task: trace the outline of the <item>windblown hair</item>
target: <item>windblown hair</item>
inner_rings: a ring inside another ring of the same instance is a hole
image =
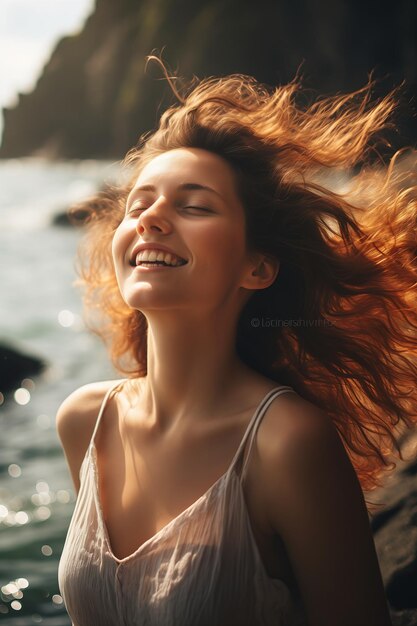
[[[124,160],[131,177],[127,184],[105,190],[83,206],[91,215],[80,253],[80,270],[88,310],[94,314],[90,326],[107,341],[113,361],[120,371],[133,377],[146,375],[147,323],[144,314],[127,306],[118,291],[111,253],[112,236],[123,216],[126,197],[142,168],[158,154],[180,147],[202,148],[221,156],[233,166],[246,219],[247,248],[274,255],[281,261],[278,275],[271,287],[254,292],[238,319],[237,352],[246,364],[277,382],[291,385],[299,394],[324,410],[334,421],[365,491],[379,485],[383,471],[395,467],[395,456],[402,457],[398,436],[417,421],[417,297],[416,192],[411,175],[400,172],[405,151],[393,154],[387,167],[382,167],[377,150],[398,101],[395,90],[381,99],[372,101],[373,82],[353,93],[322,98],[308,103],[297,77],[289,84],[271,89],[251,77],[239,74],[190,82],[178,92],[160,60],[178,103],[162,114],[157,131],[145,135]],[[336,191],[332,179],[333,172],[349,172],[349,181]]]

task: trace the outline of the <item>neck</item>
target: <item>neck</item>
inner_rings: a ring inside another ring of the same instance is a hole
[[[204,419],[217,414],[220,407],[224,412],[227,406],[236,406],[236,389],[254,373],[239,359],[235,351],[236,333],[236,320],[225,321],[224,311],[219,318],[214,314],[203,318],[184,315],[174,317],[166,312],[159,311],[153,315],[148,315],[147,374],[141,381],[141,402],[150,420],[162,428],[177,420]]]

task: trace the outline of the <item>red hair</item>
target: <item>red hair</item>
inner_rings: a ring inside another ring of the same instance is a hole
[[[286,85],[270,89],[248,76],[236,74],[220,78],[209,78],[183,88],[185,96],[179,94],[166,75],[180,102],[163,113],[157,131],[142,137],[139,145],[129,152],[124,162],[133,176],[128,184],[108,189],[84,204],[91,217],[80,252],[80,270],[91,327],[107,341],[112,359],[120,371],[135,377],[146,375],[147,323],[144,314],[127,306],[119,294],[111,254],[112,236],[123,216],[126,197],[143,166],[160,153],[180,147],[204,148],[226,159],[237,173],[238,189],[245,211],[248,248],[271,254],[280,259],[280,272],[271,287],[255,292],[244,307],[239,318],[236,349],[243,362],[279,383],[290,384],[299,394],[327,412],[335,423],[365,491],[376,486],[384,469],[395,467],[396,453],[402,458],[397,438],[403,428],[416,424],[417,392],[417,302],[416,189],[410,177],[401,172],[402,152],[393,156],[387,168],[382,168],[375,157],[382,130],[387,128],[397,103],[395,91],[372,103],[372,83],[351,94],[326,97],[301,107],[299,100],[303,95],[298,78]],[[329,175],[336,168],[347,170],[359,169],[344,192],[332,190]]]

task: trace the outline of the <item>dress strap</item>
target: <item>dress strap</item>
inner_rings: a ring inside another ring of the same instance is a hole
[[[96,421],[94,429],[90,442],[90,447],[94,445],[95,439],[99,426],[101,419],[108,401],[110,396],[118,386],[119,386],[128,379],[123,379],[118,381],[113,385],[109,388],[105,394],[100,407],[98,415]]]
[[[244,452],[243,465],[240,474],[240,479],[242,483],[245,477],[251,452],[256,435],[258,429],[264,416],[265,416],[267,410],[271,404],[278,396],[288,392],[297,393],[291,386],[281,386],[274,389],[264,398],[255,414],[253,419],[250,424],[246,434],[250,436],[249,443]],[[244,437],[245,441],[242,441],[242,448],[248,437]]]

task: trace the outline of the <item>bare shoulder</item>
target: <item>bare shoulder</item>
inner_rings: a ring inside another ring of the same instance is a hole
[[[289,513],[288,505],[281,507],[277,493],[288,495],[296,488],[299,494],[304,488],[307,492],[315,481],[320,481],[323,487],[323,474],[329,471],[331,475],[327,480],[339,481],[343,479],[352,486],[354,491],[360,490],[358,479],[337,429],[332,420],[325,411],[295,393],[286,393],[281,395],[270,405],[258,437],[258,451],[261,462],[263,482],[265,489],[265,496],[271,508],[270,517],[276,531],[282,519],[283,526]]]
[[[276,464],[283,465],[305,461],[308,450],[317,451],[317,447],[328,445],[332,443],[337,446],[340,442],[337,430],[328,414],[315,405],[303,398],[298,393],[286,392],[276,397],[270,405],[262,421],[262,426],[259,430],[257,438],[258,453],[263,462],[265,472],[274,471]]]
[[[101,405],[107,392],[117,384],[118,380],[112,380],[86,384],[72,392],[59,406],[56,416],[56,428],[71,474],[76,491],[79,491],[79,475],[80,467],[93,433],[94,428]]]
[[[357,475],[337,429],[327,412],[302,398],[297,394],[287,393],[281,395],[270,405],[258,437],[258,451],[263,482],[262,491],[266,517],[273,532],[279,534],[285,545],[306,607],[309,624],[316,626],[363,624],[370,626],[387,626],[391,624],[384,594],[383,585],[363,494]]]
[[[336,440],[338,436],[332,422],[325,412],[315,405],[301,397],[298,393],[281,393],[270,405],[264,417],[258,432],[256,445],[260,466],[266,503],[278,489],[291,489],[291,482],[294,477],[294,472],[316,471],[315,458],[320,458],[320,449],[330,445],[337,445]],[[276,510],[273,516],[276,525]]]

